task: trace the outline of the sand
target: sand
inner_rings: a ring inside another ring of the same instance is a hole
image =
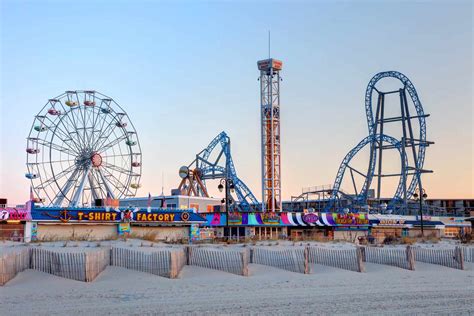
[[[356,314],[360,315],[405,314],[474,314],[474,264],[466,262],[466,270],[462,271],[441,266],[416,262],[416,272],[389,266],[366,263],[366,273],[359,273],[317,265],[313,265],[313,274],[306,275],[255,264],[249,264],[250,277],[244,277],[223,272],[192,266],[185,266],[178,279],[170,279],[117,267],[110,266],[91,283],[75,281],[32,270],[22,272],[0,289],[0,315],[88,315],[199,314]],[[69,242],[65,248],[63,242],[42,243],[40,247],[61,250],[91,250],[98,246],[117,246],[143,250],[151,244],[147,241],[128,241],[93,242]],[[292,242],[261,242],[257,245],[275,249],[282,249],[294,247]],[[355,247],[349,243],[315,243],[311,245],[345,249]],[[454,242],[445,241],[439,244],[418,244],[419,247],[437,248],[454,247]],[[7,252],[22,245],[15,243],[2,243],[0,247],[0,252]],[[242,250],[242,245],[212,246],[222,249]],[[154,243],[151,249],[170,248],[170,245]],[[182,247],[174,244],[172,248]],[[295,247],[301,247],[299,242]]]
[[[474,266],[467,263],[467,270],[463,271],[417,262],[417,271],[410,271],[388,266],[367,263],[367,273],[358,273],[316,265],[313,266],[313,274],[305,275],[254,264],[250,265],[251,276],[247,277],[191,266],[185,266],[179,278],[175,280],[116,267],[108,267],[93,283],[75,281],[32,270],[26,270],[0,289],[0,315],[74,315],[213,314],[355,314],[363,315],[400,314],[474,314]]]

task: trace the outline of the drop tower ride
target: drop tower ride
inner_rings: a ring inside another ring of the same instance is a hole
[[[263,60],[257,62],[260,72],[260,76],[261,124],[261,137],[262,181],[262,212],[277,212],[281,211],[281,168],[280,123],[280,72],[282,69],[282,61],[271,58]]]

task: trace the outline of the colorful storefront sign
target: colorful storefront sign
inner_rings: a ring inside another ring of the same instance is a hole
[[[287,212],[277,213],[229,213],[229,220],[228,224],[231,226],[343,226],[347,227],[352,226],[361,226],[366,227],[370,224],[366,214],[360,214],[316,213]],[[206,213],[207,226],[226,226],[226,213]]]
[[[228,215],[228,224],[231,225],[242,225],[243,221],[243,216],[248,214],[246,214],[235,212],[230,212]]]
[[[195,213],[186,211],[166,209],[147,210],[146,208],[115,208],[108,211],[104,208],[90,209],[92,208],[71,208],[45,207],[43,208],[35,208],[31,213],[32,219],[36,221],[58,221],[63,223],[74,222],[107,222],[114,223],[129,222],[172,223],[191,224],[204,223],[205,219],[201,216]]]
[[[31,225],[31,241],[37,241],[38,239],[38,226],[37,222],[32,222]]]
[[[355,213],[344,214],[336,213],[332,213],[332,215],[333,219],[337,226],[355,226],[368,225],[369,221],[366,215],[367,214]]]
[[[31,213],[27,205],[24,207],[11,207],[1,208],[0,211],[0,221],[29,221],[33,218],[31,218]]]
[[[118,224],[118,233],[120,236],[125,235],[126,235],[130,234],[131,230],[131,227],[130,222],[123,222]]]
[[[279,214],[275,213],[261,213],[263,214],[259,214],[261,218],[263,225],[279,225],[280,223],[280,218]]]
[[[421,221],[419,216],[401,215],[390,215],[374,214],[370,215],[370,223],[372,227],[399,228],[412,228],[421,226]],[[432,228],[443,229],[446,224],[440,221],[440,217],[430,216],[423,216],[423,226]]]
[[[200,235],[200,229],[199,224],[192,224],[190,227],[190,239],[191,241],[195,241],[200,240],[201,236]]]
[[[309,224],[315,224],[319,219],[318,215],[317,215],[314,213],[308,213],[304,215],[303,216],[303,221]]]

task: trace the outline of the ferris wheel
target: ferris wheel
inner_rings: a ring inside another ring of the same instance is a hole
[[[58,206],[69,206],[92,205],[96,199],[133,197],[139,188],[142,168],[142,155],[137,133],[126,112],[112,99],[96,91],[67,91],[57,97],[49,100],[35,117],[27,141],[27,169],[26,178],[30,179],[38,200],[46,204]]]

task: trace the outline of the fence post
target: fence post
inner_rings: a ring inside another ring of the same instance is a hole
[[[358,272],[365,272],[364,257],[365,257],[363,254],[363,247],[357,246],[356,250],[357,258],[358,268]]]
[[[455,249],[455,258],[458,263],[461,270],[464,270],[464,255],[462,247],[456,246]]]
[[[367,262],[366,259],[366,247],[362,246],[360,247],[361,251],[362,259],[363,262]]]
[[[413,249],[409,244],[406,248],[406,255],[408,263],[408,269],[414,271],[415,269],[415,260],[414,251]]]
[[[82,281],[90,282],[92,278],[93,271],[91,271],[92,266],[92,262],[91,253],[86,252],[85,255],[85,280]]]
[[[7,274],[6,269],[6,256],[0,256],[0,285],[4,285],[7,281],[8,278],[6,274]]]
[[[250,263],[254,263],[254,248],[249,248],[249,261]]]
[[[242,274],[243,276],[247,276],[249,275],[248,268],[248,260],[247,255],[248,255],[247,251],[243,251],[242,253],[241,251],[242,270]]]
[[[304,250],[304,274],[310,274],[311,272],[311,268],[309,260],[309,248],[307,245]]]
[[[178,270],[177,253],[173,252],[175,251],[170,251],[170,278],[175,279],[173,278],[177,278]]]
[[[186,265],[190,265],[191,261],[192,251],[191,246],[185,246],[186,252]]]

